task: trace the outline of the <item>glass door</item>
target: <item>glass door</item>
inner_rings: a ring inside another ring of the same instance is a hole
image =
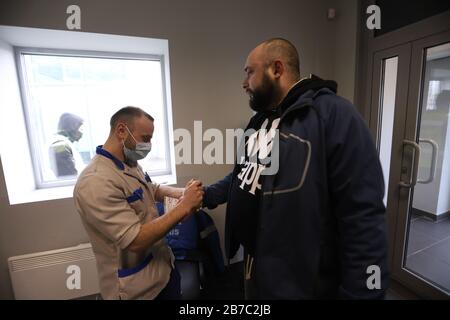
[[[404,127],[399,156],[391,155],[391,165],[395,162],[400,171],[399,177],[390,176],[390,186],[397,190],[396,194],[390,201],[399,208],[393,213],[398,221],[390,227],[396,226],[393,247],[393,277],[400,281],[420,295],[427,298],[441,298],[450,296],[450,112],[450,34],[449,32],[413,42],[411,49],[411,65],[409,74],[407,107],[402,112],[407,116],[403,126],[401,122],[395,122],[394,127],[398,125]]]

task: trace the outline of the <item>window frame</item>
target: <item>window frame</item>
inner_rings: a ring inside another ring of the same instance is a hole
[[[166,169],[151,171],[152,177],[167,176],[174,176],[176,181],[175,160],[175,155],[171,153],[170,132],[172,115],[169,116],[168,99],[170,92],[167,87],[167,79],[166,72],[170,72],[166,67],[165,54],[148,54],[124,52],[117,52],[85,50],[33,47],[13,46],[14,53],[16,64],[19,90],[22,100],[22,107],[24,116],[28,146],[33,169],[35,186],[36,189],[44,189],[71,186],[76,185],[77,177],[55,181],[44,181],[42,171],[42,159],[39,155],[39,150],[44,144],[41,140],[39,135],[33,135],[33,132],[37,132],[38,126],[32,118],[40,113],[30,104],[30,94],[28,86],[26,70],[24,58],[24,54],[55,56],[82,57],[93,58],[156,61],[160,62],[161,72],[161,76],[162,100],[165,130],[164,138],[166,146],[165,150],[166,164]]]

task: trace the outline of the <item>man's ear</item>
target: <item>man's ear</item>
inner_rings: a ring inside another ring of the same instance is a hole
[[[118,124],[117,125],[115,131],[117,137],[121,140],[125,140],[127,136],[128,132],[126,128],[126,124],[124,123],[120,123]]]
[[[283,61],[277,60],[276,59],[273,63],[273,73],[275,78],[279,78],[283,74],[285,70],[284,71],[284,66],[282,62]]]

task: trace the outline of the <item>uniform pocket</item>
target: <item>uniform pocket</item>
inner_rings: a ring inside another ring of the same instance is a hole
[[[128,203],[132,203],[137,201],[140,200],[142,201],[143,199],[143,189],[140,187],[134,191],[132,195],[128,196],[126,199]]]
[[[148,266],[140,271],[139,272],[122,277],[118,277],[119,285],[119,299],[123,300],[144,299],[148,293],[149,289],[149,282],[152,280],[148,278],[148,273],[146,270],[149,266]]]
[[[154,299],[166,285],[169,280],[171,268],[170,264],[162,265],[155,260],[152,256],[148,256],[144,262],[133,268],[118,270],[119,294],[119,298],[123,300],[142,299]]]
[[[125,198],[131,207],[135,211],[137,215],[141,217],[145,211],[145,205],[143,200],[144,195],[143,190],[142,188],[137,188],[131,195]]]

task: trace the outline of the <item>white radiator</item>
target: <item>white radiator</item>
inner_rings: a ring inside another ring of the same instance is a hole
[[[95,256],[89,243],[73,247],[18,256],[8,258],[9,270],[15,297],[15,299],[70,299],[79,298],[99,293],[98,279]]]

